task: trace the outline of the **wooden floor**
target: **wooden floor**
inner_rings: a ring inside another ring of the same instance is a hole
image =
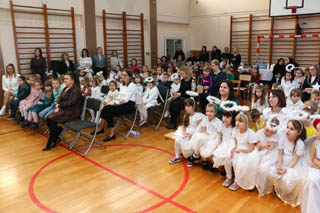
[[[163,126],[155,133],[151,126],[142,128],[142,135],[138,138],[129,137],[128,141],[119,137],[105,149],[98,147],[91,150],[86,158],[82,158],[75,152],[71,152],[62,145],[48,152],[41,151],[48,138],[30,129],[22,129],[14,121],[10,121],[0,118],[0,213],[12,212],[16,213],[43,212],[132,212],[215,212],[219,213],[230,212],[274,212],[281,213],[300,212],[299,208],[293,208],[284,204],[273,195],[259,197],[257,191],[249,192],[241,189],[237,192],[233,192],[221,186],[224,179],[217,173],[211,174],[196,166],[188,169],[184,163],[169,165],[168,162],[174,150],[172,141],[167,140],[162,136],[168,132]],[[64,139],[69,142],[73,136],[69,132]],[[86,146],[86,140],[82,140],[80,146]]]

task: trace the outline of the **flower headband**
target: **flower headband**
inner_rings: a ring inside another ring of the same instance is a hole
[[[277,130],[281,125],[281,120],[280,120],[278,115],[276,114],[274,114],[270,116],[266,123],[266,127],[270,130],[273,131],[277,131]],[[276,124],[274,121],[276,118],[279,122],[279,124]]]

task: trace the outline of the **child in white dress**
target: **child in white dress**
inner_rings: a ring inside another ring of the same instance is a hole
[[[118,100],[119,92],[117,89],[117,85],[115,81],[110,81],[109,86],[109,91],[107,95],[107,96],[104,97],[104,105],[114,105],[116,100]]]
[[[313,139],[312,147],[310,153],[310,164],[309,170],[303,191],[303,197],[301,205],[301,209],[302,213],[310,213],[319,212],[320,210],[320,204],[319,200],[320,194],[320,119],[316,119],[313,124],[314,124],[314,126],[317,130],[316,135]]]
[[[171,83],[170,96],[167,102],[167,107],[164,117],[168,117],[169,113],[169,108],[170,104],[173,99],[174,94],[178,92],[180,88],[180,75],[179,77],[178,73],[175,73],[171,75],[171,78],[173,81],[172,85]]]
[[[304,126],[302,122],[298,120],[289,120],[287,125],[286,134],[281,135],[279,141],[278,154],[277,167],[271,167],[269,171],[269,178],[273,181],[274,185],[274,189],[278,197],[283,201],[293,206],[299,205],[302,199],[303,181],[303,176],[306,174],[304,170],[308,167],[306,165],[306,161],[304,158],[305,148],[304,141],[306,137],[306,132]]]
[[[107,79],[106,81],[102,71],[99,72],[97,72],[96,74],[98,77],[99,81],[99,85],[101,88],[104,84],[105,85],[107,86],[108,84]]]
[[[235,141],[233,137],[235,129],[235,112],[227,111],[223,111],[222,122],[223,120],[222,129],[221,127],[222,137],[222,141],[213,152],[213,157],[214,167],[217,168],[220,166],[224,166],[225,172],[226,170],[226,179],[222,185],[225,187],[229,187],[232,183],[232,162],[231,153],[232,151],[236,145]]]
[[[222,135],[221,128],[222,130],[222,123],[216,116],[217,112],[216,105],[210,103],[206,105],[206,116],[202,121],[200,125],[201,130],[202,131],[198,133],[194,133],[190,141],[190,142],[193,146],[193,160],[196,161],[200,159],[201,156],[203,167],[206,170],[213,167],[212,166],[208,166],[208,162],[206,161],[210,158],[211,160],[213,152],[217,146],[217,145],[221,143]]]
[[[199,125],[204,118],[204,115],[201,113],[195,112],[195,101],[192,99],[186,99],[185,102],[185,110],[186,112],[183,118],[183,125],[179,127],[175,133],[175,157],[170,160],[168,164],[173,164],[177,163],[181,161],[180,156],[180,151],[181,149],[183,155],[186,159],[192,155],[193,153],[193,148],[191,143],[190,142],[190,138],[191,140],[193,134],[197,131]],[[189,161],[187,166],[191,167],[193,163]]]
[[[144,94],[143,98],[142,107],[139,107],[140,119],[140,121],[139,126],[143,126],[147,121],[148,115],[148,111],[147,113],[148,108],[155,106],[158,104],[158,100],[159,92],[158,88],[155,84],[154,80],[152,77],[148,77],[146,80],[147,84],[147,88]]]
[[[95,77],[89,80],[89,84],[91,88],[91,98],[96,98],[94,99],[102,100],[101,93],[101,88],[99,86],[99,81],[97,77]],[[97,122],[96,119],[95,113],[94,110],[91,109],[89,110],[90,114],[92,123],[93,122]]]
[[[287,97],[286,104],[287,110],[291,111],[294,110],[302,110],[304,106],[304,105],[301,99],[302,95],[302,93],[301,89],[300,89],[294,88],[296,89],[291,90],[289,99]]]
[[[268,101],[266,97],[265,90],[264,92],[264,87],[261,85],[257,85],[255,89],[251,104],[251,109],[257,109],[260,113],[264,112],[262,111],[268,107]]]
[[[259,152],[260,157],[260,161],[257,169],[256,186],[258,190],[260,196],[262,196],[272,192],[273,190],[273,183],[267,177],[271,166],[275,166],[277,162],[278,152],[278,143],[279,137],[277,132],[277,128],[278,128],[280,124],[279,120],[277,116],[273,116],[264,122],[264,128],[260,130],[256,133],[257,137],[257,143],[256,148]]]
[[[279,85],[283,88],[286,98],[290,97],[289,96],[291,91],[292,90],[296,88],[295,82],[293,82],[293,74],[292,76],[291,72],[286,72],[285,76],[281,79],[281,85]]]
[[[256,184],[256,179],[257,169],[259,161],[259,154],[255,149],[255,145],[257,141],[256,133],[252,129],[248,128],[251,126],[251,117],[249,113],[240,112],[236,117],[236,128],[234,134],[234,138],[236,141],[236,147],[232,151],[232,158],[233,156],[232,162],[235,175],[234,183],[228,188],[234,191],[239,189],[239,187],[248,190],[253,190]]]

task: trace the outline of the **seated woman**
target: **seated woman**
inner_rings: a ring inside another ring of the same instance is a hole
[[[108,104],[102,109],[101,114],[101,121],[99,127],[96,134],[100,134],[104,132],[104,126],[107,121],[107,126],[110,130],[109,134],[104,140],[104,142],[107,142],[116,138],[113,118],[122,114],[127,113],[133,113],[135,108],[136,92],[136,87],[134,83],[132,82],[133,78],[133,74],[131,70],[126,70],[122,72],[121,77],[120,91],[118,96],[118,100],[113,102],[108,102]],[[91,132],[92,136],[95,132]]]
[[[309,74],[307,78],[304,81],[302,85],[303,95],[302,100],[303,102],[309,100],[311,95],[312,90],[319,90],[320,80],[320,76],[318,73],[319,70],[318,70],[316,65],[313,65],[309,67]]]
[[[15,68],[13,64],[8,64],[6,67],[5,75],[2,76],[2,89],[4,92],[3,106],[2,107],[0,111],[0,116],[1,116],[5,115],[7,106],[9,102],[9,98],[17,94],[19,85],[18,83],[18,79],[19,75],[15,72]]]
[[[67,52],[63,52],[65,53],[62,53],[61,59],[59,63],[59,65],[57,71],[59,74],[59,75],[63,75],[67,73],[69,71],[73,72],[74,70],[74,66],[73,61],[69,59],[69,56]],[[53,75],[56,76],[57,76],[57,75],[54,71]]]
[[[47,124],[49,128],[50,132],[50,136],[46,145],[43,151],[47,151],[56,146],[56,144],[59,135],[62,130],[63,129],[58,127],[58,123],[62,123],[73,120],[79,117],[82,109],[81,102],[82,97],[80,88],[79,79],[76,73],[68,72],[64,77],[64,83],[66,87],[63,90],[58,103],[55,107],[55,110],[47,118]]]
[[[235,97],[234,93],[234,89],[232,81],[228,80],[224,80],[220,85],[218,98],[222,101],[233,101],[239,104],[239,100]],[[217,110],[217,114],[216,116],[220,119],[222,119],[223,110],[220,106],[220,104],[216,104]]]
[[[189,98],[189,97],[186,93],[186,91],[188,91],[192,90],[192,82],[194,82],[195,83],[193,77],[192,79],[193,74],[190,70],[185,68],[181,68],[179,71],[180,74],[183,79],[181,80],[180,87],[179,91],[175,93],[172,93],[172,97],[171,95],[172,100],[170,104],[170,112],[171,118],[170,123],[167,127],[167,129],[176,129],[177,125],[178,118],[180,117],[180,112],[185,106],[184,107],[185,98]]]

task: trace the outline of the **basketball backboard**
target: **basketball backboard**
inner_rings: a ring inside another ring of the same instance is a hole
[[[282,16],[292,16],[299,15],[316,14],[320,13],[320,0],[270,0],[269,11],[269,16],[273,17]]]

